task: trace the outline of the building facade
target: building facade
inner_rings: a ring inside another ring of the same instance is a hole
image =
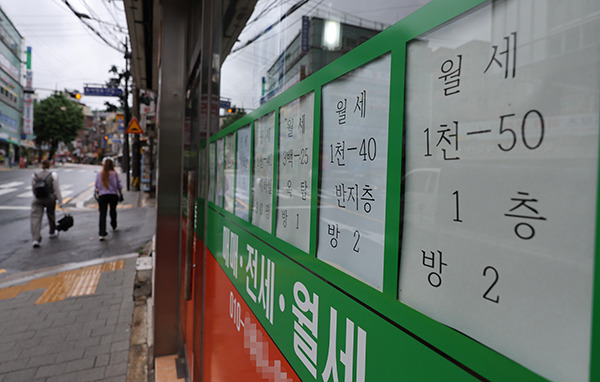
[[[0,7],[0,123],[0,165],[14,165],[15,158],[18,158],[22,141],[31,140],[31,134],[24,134],[22,129],[23,99],[23,87],[21,81],[21,74],[23,45],[23,38]]]
[[[382,30],[373,29],[334,20],[328,20],[315,16],[303,16],[301,29],[292,41],[279,56],[267,71],[266,75],[262,80],[264,84],[261,96],[261,103],[265,102],[306,78],[368,40]]]

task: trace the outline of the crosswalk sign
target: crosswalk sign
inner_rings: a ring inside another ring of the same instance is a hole
[[[124,131],[124,115],[122,114],[117,114],[116,116],[116,120],[118,131]]]
[[[143,134],[143,132],[136,118],[134,117],[133,117],[128,125],[127,129],[126,129],[125,133],[130,134]]]

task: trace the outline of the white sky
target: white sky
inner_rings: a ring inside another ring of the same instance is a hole
[[[78,90],[83,94],[84,83],[103,84],[113,75],[107,72],[113,64],[121,70],[126,66],[123,54],[108,46],[81,22],[62,0],[0,0],[0,5],[24,39],[24,46],[32,46],[33,85],[40,100],[51,94],[53,89],[61,90],[66,89]],[[97,22],[91,22],[92,26],[101,32],[114,45],[125,43],[126,34],[118,31],[113,25],[118,23],[125,31],[127,27],[122,0],[67,0],[77,11],[91,16],[96,15],[99,19],[111,24],[104,24],[103,29],[99,29]],[[81,101],[94,109],[104,110],[104,100],[119,105],[116,97],[109,98],[90,96],[83,96]]]
[[[107,71],[113,64],[122,70],[125,65],[123,54],[110,47],[85,26],[61,0],[0,0],[0,5],[25,40],[25,44],[32,47],[33,84],[40,100],[46,97],[54,90],[72,89],[82,91],[85,83],[103,84],[112,76]],[[285,21],[250,46],[229,56],[223,65],[221,95],[232,99],[232,103],[239,107],[243,106],[249,111],[257,107],[260,96],[261,78],[277,56],[300,29],[300,17],[306,14],[358,23],[358,16],[365,27],[372,27],[374,21],[390,25],[407,16],[430,0],[334,0],[310,0]],[[101,28],[97,22],[90,23],[115,45],[123,43],[127,35],[112,25],[116,24],[126,30],[126,23],[122,0],[67,0],[77,11],[104,21]],[[258,20],[245,29],[234,49],[254,36],[276,20],[299,0],[259,0],[250,21],[258,16],[265,8],[270,7],[269,11],[261,14]],[[116,98],[84,96],[81,101],[94,109],[104,109],[104,101],[118,103]]]

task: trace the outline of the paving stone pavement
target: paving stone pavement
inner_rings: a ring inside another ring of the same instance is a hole
[[[132,317],[134,308],[133,289],[136,267],[136,257],[127,257],[123,269],[101,273],[95,293],[86,296],[70,297],[65,300],[34,305],[36,301],[45,290],[39,289],[21,292],[17,297],[0,300],[0,382],[24,381],[43,382],[82,382],[87,381],[126,382]]]

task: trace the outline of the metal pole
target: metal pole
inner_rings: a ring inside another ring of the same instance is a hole
[[[187,10],[188,0],[160,1],[162,11],[161,46],[161,62],[159,70],[159,96],[158,100],[160,116],[157,120],[158,144],[157,159],[157,180],[156,219],[154,298],[154,356],[158,357],[177,353],[183,343],[180,322],[180,261],[182,209],[181,203],[183,156],[183,134],[185,103],[185,52],[187,31],[185,22],[188,18]]]
[[[129,63],[130,57],[130,53],[128,49],[128,41],[126,41],[125,46],[125,51],[126,69],[125,76],[124,99],[124,106],[125,128],[128,126],[131,119],[131,115],[128,102],[129,92],[128,90],[129,86],[129,74],[130,68]],[[130,191],[130,164],[129,141],[129,135],[125,131],[124,135],[123,158],[123,162],[122,167],[126,174],[127,191]]]

